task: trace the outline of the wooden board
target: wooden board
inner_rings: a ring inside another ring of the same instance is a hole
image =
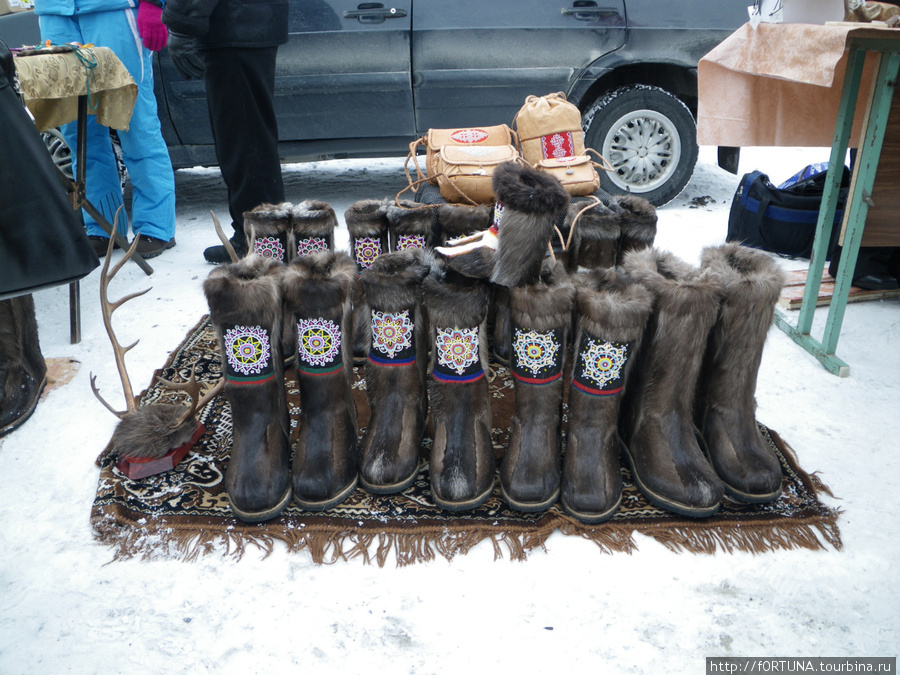
[[[808,269],[792,271],[787,273],[787,283],[783,289],[778,302],[779,306],[789,310],[798,310],[801,305],[805,288]],[[855,286],[851,286],[847,303],[865,300],[873,300],[894,297],[900,297],[900,289],[887,291],[871,290],[865,290]],[[830,305],[834,290],[835,281],[829,274],[826,266],[823,273],[816,304],[818,306],[825,306]]]

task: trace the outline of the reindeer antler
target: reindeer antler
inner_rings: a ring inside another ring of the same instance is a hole
[[[180,391],[185,391],[191,399],[191,406],[170,425],[173,429],[180,426],[193,417],[195,413],[209,403],[211,399],[224,389],[224,379],[221,380],[204,395],[201,397],[202,384],[196,378],[194,368],[192,367],[190,377],[188,381],[183,383],[176,383],[158,376],[157,381],[170,389]]]
[[[214,222],[215,229],[227,252],[228,252],[232,262],[237,262],[239,258],[229,239],[225,235],[223,230],[214,212],[210,211],[210,213]]]
[[[100,286],[100,299],[104,325],[113,347],[117,367],[122,384],[125,398],[126,410],[120,412],[115,410],[100,394],[96,384],[96,376],[90,374],[92,392],[106,408],[120,419],[137,409],[137,401],[134,395],[131,383],[125,367],[124,358],[125,354],[137,345],[139,340],[124,348],[118,341],[112,327],[112,313],[126,302],[147,293],[151,288],[126,295],[114,302],[110,302],[108,294],[109,283],[134,253],[140,238],[136,237],[126,253],[110,272],[109,268],[114,242],[113,235],[109,239],[106,257],[101,271]],[[114,218],[113,231],[117,228],[118,217],[123,207],[119,207]]]

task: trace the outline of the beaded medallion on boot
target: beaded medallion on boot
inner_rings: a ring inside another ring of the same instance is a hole
[[[370,416],[360,449],[360,480],[365,490],[378,494],[391,494],[404,490],[416,477],[427,412],[426,374],[428,358],[426,321],[421,301],[421,282],[428,273],[430,255],[420,248],[387,254],[380,257],[360,276],[371,313],[371,345],[365,374]]]
[[[510,369],[515,386],[515,405],[511,422],[509,444],[500,467],[500,486],[505,500],[515,509],[527,512],[537,512],[547,510],[558,499],[560,482],[560,454],[562,405],[564,385],[563,363],[570,335],[573,303],[575,289],[562,264],[548,259],[544,264],[540,278],[535,284],[509,289],[510,314],[512,330],[511,357]]]
[[[386,205],[386,218],[388,223],[389,245],[389,251],[401,251],[411,249],[421,249],[433,247],[435,243],[433,238],[434,226],[434,208],[423,208],[421,204],[410,201],[402,200],[399,205],[391,204]]]
[[[291,499],[289,423],[283,377],[282,330],[282,311],[279,275],[283,266],[274,260],[252,255],[235,263],[224,265],[212,271],[203,285],[223,360],[224,392],[231,409],[233,441],[224,483],[232,511],[240,519],[247,522],[258,522],[278,517]]]
[[[254,252],[261,257],[268,258],[284,263],[292,259],[293,239],[291,228],[291,205],[286,203],[276,205],[270,204],[262,204],[243,214],[244,222],[244,231],[249,251]]]
[[[353,287],[351,298],[353,309],[351,343],[353,359],[360,364],[364,363],[369,351],[370,327],[370,310],[366,304],[362,286],[358,279],[358,275],[370,266],[377,258],[388,250],[388,224],[386,215],[387,201],[367,199],[354,202],[345,212],[345,222],[349,230],[351,252],[357,268],[357,280]]]
[[[616,269],[599,269],[576,276],[576,333],[574,343],[575,353],[569,378],[567,442],[563,470],[560,502],[565,511],[581,522],[593,524],[606,521],[614,515],[621,502],[622,488],[619,459],[620,447],[618,420],[625,385],[651,309],[651,293]]]
[[[336,215],[332,207],[326,202],[313,200],[307,200],[293,206],[291,213],[291,224],[293,236],[293,253],[290,259],[301,256],[335,250],[334,233],[337,223]]]
[[[485,325],[489,295],[488,283],[457,274],[446,268],[442,260],[435,259],[428,276],[423,282],[425,304],[428,312],[430,343],[432,357],[429,395],[434,436],[430,460],[430,479],[434,502],[442,508],[453,511],[474,509],[488,499],[493,487],[495,460],[492,446],[490,396],[485,370],[488,364]]]
[[[621,407],[625,454],[631,465],[636,484],[650,501],[661,508],[691,517],[705,517],[718,512],[724,487],[700,447],[693,421],[693,405],[696,386],[705,351],[708,336],[718,313],[720,288],[713,275],[690,265],[670,254],[652,248],[627,254],[623,264],[624,272],[646,287],[652,293],[653,305]]]
[[[785,274],[775,261],[762,252],[735,244],[726,244],[722,246],[705,248],[701,254],[702,267],[719,276],[723,292],[718,317],[711,333],[698,385],[696,421],[704,439],[712,465],[724,483],[727,495],[742,502],[759,503],[774,501],[781,493],[782,474],[778,459],[764,441],[756,423],[756,384],[764,343],[773,318],[774,309],[786,280]]]
[[[352,394],[352,358],[348,341],[351,316],[350,294],[355,278],[355,265],[347,253],[329,251],[296,258],[284,271],[282,282],[285,308],[297,329],[296,365],[301,404],[299,435],[292,462],[293,495],[295,503],[308,511],[323,511],[344,501],[357,486],[357,424],[356,409]]]

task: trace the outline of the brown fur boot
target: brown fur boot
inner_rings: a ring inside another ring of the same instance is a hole
[[[289,423],[283,378],[282,333],[282,310],[279,278],[283,265],[273,260],[251,255],[236,263],[224,265],[212,271],[203,286],[222,355],[226,397],[231,407],[233,439],[230,459],[224,480],[232,511],[240,520],[258,522],[277,517],[289,503],[291,496]]]
[[[402,491],[415,480],[427,413],[426,371],[428,363],[427,327],[421,300],[421,283],[429,270],[429,255],[422,250],[405,250],[381,256],[360,277],[364,287],[367,303],[371,309],[371,346],[366,369],[366,387],[370,413],[368,424],[362,440],[360,456],[360,480],[366,491],[378,494],[389,494]]]
[[[602,202],[591,207],[591,202],[574,201],[568,206],[564,231],[568,233],[574,225],[566,257],[566,269],[571,273],[580,268],[589,269],[611,268],[616,266],[616,254],[620,233],[620,219],[615,211],[611,209]]]
[[[358,276],[364,270],[371,266],[376,258],[388,251],[388,224],[386,215],[387,205],[385,201],[368,199],[355,202],[345,212],[345,222],[349,230],[351,251],[357,270],[357,280],[353,287],[351,298],[353,308],[351,342],[353,359],[359,363],[364,363],[368,353],[370,336],[370,311],[365,301],[363,288]]]
[[[291,258],[335,250],[334,237],[334,232],[337,225],[337,219],[333,208],[326,202],[314,200],[306,200],[294,206],[291,212],[291,221],[294,245]]]
[[[490,227],[493,216],[493,205],[482,205],[474,206],[462,204],[447,204],[436,206],[435,215],[437,226],[435,233],[435,245],[442,245],[452,240],[484,231]]]
[[[291,226],[291,217],[292,205],[288,203],[280,204],[262,204],[243,214],[244,222],[244,231],[248,245],[248,250],[254,252],[261,257],[276,260],[283,263],[288,262],[293,258],[294,242]]]
[[[686,516],[701,517],[712,515],[719,509],[724,487],[701,450],[693,422],[694,395],[709,333],[716,319],[721,289],[715,278],[668,253],[652,249],[629,252],[623,263],[624,271],[648,289],[653,297],[653,306],[622,405],[625,448],[637,485],[649,500],[657,506]]]
[[[422,208],[422,205],[411,201],[401,201],[399,206],[392,204],[387,205],[386,212],[391,251],[399,251],[411,249],[421,249],[433,246],[434,214],[432,208]]]
[[[705,248],[702,254],[702,267],[718,275],[721,280],[723,292],[718,318],[711,334],[698,387],[697,424],[702,433],[713,466],[725,485],[726,494],[740,501],[754,503],[774,501],[780,495],[782,476],[778,459],[764,442],[755,420],[756,403],[755,398],[756,382],[767,332],[772,324],[774,309],[786,280],[782,269],[764,253],[735,244]]]
[[[436,259],[428,276],[423,283],[425,304],[428,311],[432,362],[429,394],[434,435],[430,461],[431,485],[434,502],[442,508],[455,511],[477,508],[490,496],[493,486],[495,461],[492,447],[490,397],[485,371],[487,367],[487,348],[485,324],[490,289],[485,282],[458,275],[445,268],[443,262]]]
[[[619,238],[616,261],[616,265],[621,265],[626,254],[633,250],[643,250],[653,246],[656,234],[657,224],[657,216],[655,208],[646,199],[633,195],[616,195],[610,199],[609,208],[618,213],[619,229]]]
[[[34,411],[45,385],[47,368],[39,346],[37,326],[33,298],[28,294],[0,301],[0,387],[0,436],[9,433],[25,422]]]
[[[560,475],[561,408],[564,388],[563,363],[570,335],[575,288],[560,263],[547,260],[537,283],[527,286],[509,289],[512,336],[510,368],[515,385],[515,406],[510,428],[510,441],[500,467],[500,485],[505,500],[515,509],[527,512],[545,511],[556,501],[559,495]]]
[[[584,523],[603,523],[614,515],[621,502],[622,488],[619,459],[620,451],[618,421],[623,391],[651,309],[651,293],[616,269],[603,268],[581,274],[577,277],[575,353],[569,378],[567,445],[562,477],[561,504],[569,514]]]
[[[357,425],[356,410],[352,395],[352,362],[350,347],[345,338],[349,333],[351,312],[350,295],[355,276],[354,263],[346,253],[330,251],[296,258],[285,270],[282,285],[286,309],[295,325],[298,337],[296,367],[301,399],[300,432],[292,463],[294,501],[306,511],[323,511],[344,501],[355,488],[357,481]]]

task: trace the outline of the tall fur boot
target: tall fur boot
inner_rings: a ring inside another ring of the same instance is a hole
[[[283,263],[288,262],[293,256],[294,241],[291,225],[291,217],[292,205],[288,203],[280,204],[262,204],[243,214],[244,222],[244,231],[248,245],[248,250],[254,252],[261,257],[273,259]]]
[[[622,488],[619,459],[620,451],[618,420],[624,390],[651,308],[651,295],[643,286],[634,282],[620,271],[612,268],[599,268],[576,277],[576,333],[574,343],[575,352],[569,379],[567,444],[563,470],[560,503],[566,511],[582,523],[603,523],[614,515],[621,502]]]
[[[301,400],[300,431],[292,463],[294,501],[306,511],[323,511],[344,501],[353,492],[357,482],[357,425],[356,410],[352,395],[352,356],[345,336],[349,335],[351,312],[350,294],[355,278],[355,266],[347,253],[330,251],[296,258],[284,271],[282,286],[286,308],[295,325],[298,337],[296,367]]]
[[[617,251],[620,235],[620,216],[602,202],[591,207],[591,202],[574,201],[568,206],[564,230],[568,233],[574,225],[574,229],[566,255],[566,269],[572,273],[580,268],[589,269],[599,269],[615,267]]]
[[[491,226],[494,209],[493,205],[486,204],[475,206],[464,204],[454,204],[447,203],[438,205],[434,212],[437,226],[434,233],[435,239],[435,245],[443,245],[450,241],[485,231]]]
[[[510,441],[500,467],[500,485],[505,500],[516,510],[534,512],[547,510],[558,499],[560,482],[560,455],[562,403],[564,386],[563,363],[570,335],[575,288],[561,263],[546,260],[537,284],[509,289],[510,313],[512,327],[511,368],[515,389],[515,406],[510,428]]]
[[[626,254],[633,250],[643,250],[653,246],[657,228],[657,216],[656,211],[652,204],[644,198],[633,195],[616,195],[611,198],[609,202],[610,209],[619,213],[619,240],[616,259],[616,264],[621,265]]]
[[[755,420],[756,403],[755,398],[756,382],[767,332],[771,325],[775,307],[786,279],[781,267],[764,253],[734,243],[703,249],[701,266],[720,277],[723,291],[718,317],[710,337],[698,386],[697,425],[703,436],[714,468],[724,483],[726,494],[740,501],[754,503],[774,501],[780,495],[782,475],[778,459],[764,442]]]
[[[33,298],[28,294],[0,301],[0,387],[0,436],[7,434],[23,424],[34,411],[46,383],[47,366],[40,350]]]
[[[283,377],[282,332],[282,310],[279,280],[282,264],[272,259],[251,255],[235,263],[224,265],[212,271],[203,286],[222,355],[226,397],[231,407],[233,434],[231,453],[225,477],[226,490],[233,513],[244,522],[258,522],[278,517],[291,499],[289,423]]]
[[[709,333],[716,319],[719,305],[720,287],[713,275],[692,266],[670,254],[653,249],[629,252],[623,263],[624,271],[648,289],[653,297],[653,306],[622,406],[625,448],[637,485],[650,501],[660,507],[686,516],[701,517],[712,515],[719,509],[724,487],[701,450],[693,422],[694,395]]]
[[[291,221],[294,245],[291,258],[335,250],[334,233],[337,226],[336,214],[330,204],[323,201],[313,200],[306,200],[294,206],[291,212]]]
[[[431,487],[435,503],[442,508],[453,511],[472,509],[482,504],[490,496],[493,486],[495,460],[492,447],[490,397],[485,371],[487,367],[487,348],[485,324],[490,289],[485,282],[459,275],[446,268],[442,260],[435,259],[428,277],[423,281],[424,299],[430,322],[429,330],[432,359],[429,392],[434,437],[430,460]]]
[[[403,491],[416,477],[421,445],[427,414],[426,374],[428,362],[428,332],[421,300],[421,282],[428,273],[430,255],[420,249],[409,249],[381,256],[361,276],[367,302],[371,310],[371,346],[366,369],[366,386],[370,415],[360,452],[360,480],[365,490],[378,494],[389,494]]]
[[[353,287],[351,298],[353,308],[352,327],[352,356],[360,363],[364,362],[368,354],[370,335],[370,310],[366,304],[362,285],[358,278],[359,274],[370,267],[374,260],[388,250],[388,224],[386,215],[387,207],[386,201],[368,199],[355,202],[345,211],[345,222],[349,230],[351,251],[357,268],[357,280]]]
[[[400,202],[400,206],[391,203],[386,206],[386,216],[390,241],[389,246],[389,251],[399,251],[411,249],[422,249],[434,246],[433,234],[434,226],[434,217],[433,208],[423,208],[421,204],[406,200]]]

